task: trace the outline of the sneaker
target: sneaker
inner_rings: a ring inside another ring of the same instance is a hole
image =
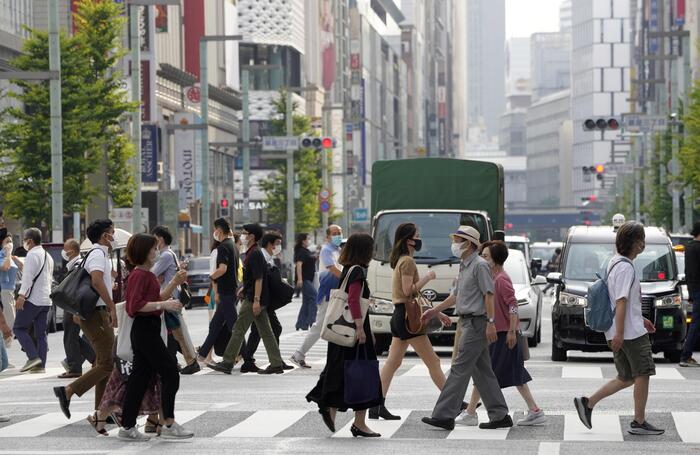
[[[141,442],[150,441],[151,437],[138,431],[137,427],[133,427],[127,430],[123,428],[119,430],[118,435],[118,439],[126,441],[135,442]]]
[[[39,367],[40,367],[42,363],[41,359],[37,357],[33,359],[29,359],[25,364],[20,370],[21,373],[26,372],[34,368]]]
[[[207,364],[208,367],[216,371],[221,372],[227,374],[231,374],[233,368],[233,364],[227,363],[223,361],[222,362],[218,362]]]
[[[301,368],[309,369],[312,367],[306,363],[304,358],[299,358],[294,355],[290,357],[290,361],[296,365]]]
[[[630,424],[630,428],[628,429],[628,433],[634,435],[660,435],[664,434],[665,430],[653,426],[646,421],[644,423],[640,424],[633,420]]]
[[[27,373],[32,374],[42,374],[46,372],[45,368],[41,366],[37,366],[27,371]]]
[[[191,375],[200,371],[201,371],[201,367],[196,360],[179,371],[181,375]]]
[[[589,429],[592,429],[592,409],[587,406],[589,401],[587,397],[574,398],[574,403],[579,417],[584,426]]]
[[[194,433],[184,428],[175,421],[171,426],[163,426],[161,430],[160,437],[163,439],[189,439],[193,437]]]
[[[479,422],[478,421],[478,416],[476,413],[470,414],[464,409],[460,414],[455,420],[455,425],[468,426],[478,426]]]
[[[700,367],[700,365],[696,360],[691,357],[691,358],[684,360],[682,360],[679,364],[680,367]]]
[[[254,363],[246,362],[241,366],[240,371],[242,373],[257,373],[261,371],[261,369]]]
[[[513,422],[510,415],[506,415],[505,417],[501,419],[496,421],[492,421],[479,424],[479,429],[492,429],[509,428],[513,426]]]
[[[525,418],[518,421],[516,426],[531,426],[544,424],[547,420],[545,413],[541,409],[537,411],[528,410],[528,414]]]

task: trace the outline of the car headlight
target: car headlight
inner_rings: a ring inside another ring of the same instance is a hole
[[[587,301],[584,297],[576,295],[561,292],[560,295],[560,304],[570,306],[579,306],[584,307],[587,305]]]
[[[370,309],[372,313],[379,314],[393,314],[394,306],[391,301],[386,300],[380,298],[370,297]]]
[[[682,300],[681,296],[678,294],[672,294],[655,299],[655,308],[671,308],[680,307]]]

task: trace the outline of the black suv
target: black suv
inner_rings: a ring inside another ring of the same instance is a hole
[[[604,333],[594,331],[587,327],[584,321],[584,310],[589,286],[596,280],[596,273],[604,277],[609,261],[615,253],[615,230],[608,226],[589,227],[585,226],[576,226],[569,229],[561,257],[561,273],[550,273],[547,277],[548,282],[556,285],[556,297],[552,309],[552,322],[553,328],[551,357],[553,361],[567,361],[567,350],[577,350],[587,352],[609,351]],[[685,314],[682,305],[681,286],[675,256],[669,236],[663,229],[648,226],[645,230],[646,238],[646,248],[634,261],[636,272],[641,281],[643,316],[655,323],[656,333],[651,335],[653,353],[663,352],[666,359],[675,363],[679,362],[682,346],[686,333]]]

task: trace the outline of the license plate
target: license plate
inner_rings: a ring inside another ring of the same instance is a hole
[[[206,296],[207,292],[207,289],[199,289],[197,295],[200,296]]]
[[[662,325],[663,329],[673,329],[674,325],[674,317],[669,315],[665,316],[663,316],[662,321]]]

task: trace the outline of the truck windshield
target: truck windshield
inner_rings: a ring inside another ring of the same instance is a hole
[[[419,234],[423,241],[422,250],[415,255],[417,263],[429,264],[449,260],[452,256],[450,234],[456,231],[460,225],[472,225],[481,233],[481,242],[488,240],[488,226],[486,217],[478,214],[439,212],[401,212],[382,214],[377,221],[374,234],[375,244],[374,259],[383,262],[389,262],[396,229],[401,223],[413,222],[418,226]]]
[[[615,244],[570,244],[566,254],[566,263],[564,275],[566,279],[592,282],[596,280],[596,273],[604,277],[609,261],[615,253]],[[634,264],[637,275],[643,282],[675,280],[675,274],[673,263],[673,252],[668,244],[646,244],[645,250],[635,259]]]

